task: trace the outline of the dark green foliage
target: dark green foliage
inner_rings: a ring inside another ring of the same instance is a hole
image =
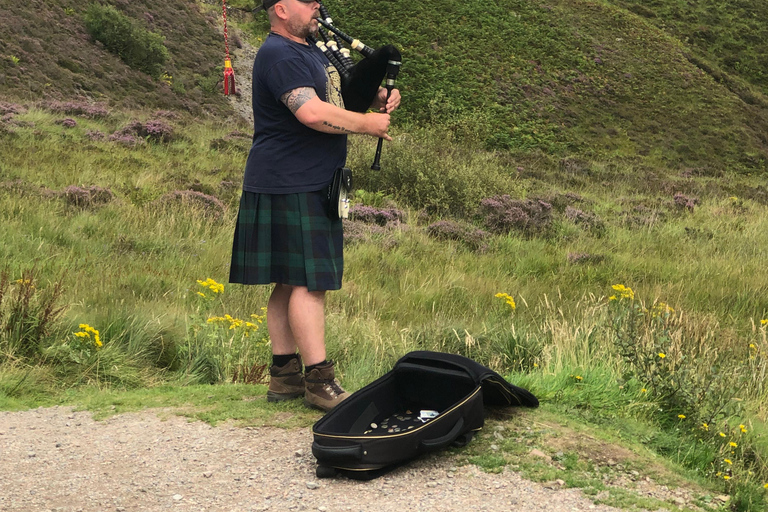
[[[395,124],[441,125],[457,135],[473,134],[487,147],[531,153],[536,150],[563,156],[578,154],[589,158],[626,157],[674,168],[695,166],[751,172],[768,169],[768,102],[764,91],[750,85],[738,67],[723,68],[684,39],[661,28],[669,6],[685,3],[674,0],[659,0],[643,7],[656,13],[659,27],[623,7],[589,0],[557,0],[543,4],[521,0],[484,3],[473,1],[421,2],[361,0],[357,1],[327,0],[328,8],[339,26],[374,47],[391,42],[402,49],[403,63],[398,82],[404,98],[402,111],[394,115]],[[766,18],[756,6],[741,29],[743,37],[730,42],[735,51],[764,56]],[[689,13],[692,24],[705,8],[694,3],[678,15]],[[706,18],[719,29],[739,12],[738,8],[716,25],[715,15]],[[752,37],[763,40],[746,50]]]
[[[167,57],[159,73],[165,76],[158,80],[129,65],[90,36],[84,22],[89,4],[72,0],[57,0],[42,3],[18,2],[14,0],[0,0],[0,91],[0,95],[7,100],[36,101],[45,100],[98,102],[119,109],[160,109],[189,112],[196,115],[208,113],[230,115],[232,110],[227,100],[220,92],[221,73],[215,70],[223,63],[223,38],[217,29],[215,16],[203,14],[201,6],[187,0],[111,2],[123,16],[148,33],[153,42],[143,41],[146,47],[157,54],[164,50],[153,43],[161,42],[167,50]],[[206,93],[196,82],[196,77],[210,77],[213,84]],[[157,39],[161,33],[165,40]]]
[[[648,18],[656,25],[689,44],[693,51],[700,57],[715,63],[726,72],[739,76],[760,89],[764,95],[768,93],[768,2],[747,2],[740,0],[701,0],[694,2],[682,0],[617,0],[612,3],[624,6],[641,16]]]
[[[151,32],[142,27],[138,23],[111,6],[102,6],[98,4],[91,4],[85,12],[84,19],[88,31],[93,38],[103,44],[107,50],[119,56],[126,64],[155,78],[159,78],[169,57],[169,53],[164,44],[164,39],[162,35],[155,32]]]

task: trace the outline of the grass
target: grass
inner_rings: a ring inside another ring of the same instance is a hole
[[[696,429],[694,421],[716,406],[702,398],[663,402],[662,396],[640,391],[654,375],[622,358],[615,340],[620,310],[608,298],[617,282],[634,289],[640,322],[627,335],[652,355],[660,342],[692,387],[705,369],[673,356],[688,353],[716,357],[736,373],[718,373],[717,381],[745,392],[712,422],[749,450],[740,455],[738,471],[755,471],[754,457],[765,457],[766,392],[759,377],[764,371],[766,301],[764,296],[765,203],[749,192],[759,190],[760,178],[732,173],[718,177],[668,174],[662,169],[613,161],[532,159],[479,150],[434,152],[431,161],[413,158],[420,139],[428,146],[439,129],[399,136],[389,149],[391,166],[407,181],[432,166],[447,169],[451,163],[471,174],[494,168],[500,180],[476,184],[477,198],[503,192],[551,201],[551,223],[538,234],[488,234],[486,250],[474,250],[460,241],[441,241],[427,235],[426,225],[443,217],[428,206],[421,211],[404,190],[360,195],[404,208],[406,223],[370,230],[367,240],[348,246],[344,289],[328,295],[327,346],[348,389],[357,389],[385,372],[406,351],[424,349],[461,353],[489,365],[540,397],[548,414],[576,418],[591,431],[609,428],[697,474],[714,478],[708,489],[761,503],[758,483],[736,472],[738,487],[716,478],[723,443]],[[173,137],[169,143],[148,142],[130,147],[108,140],[90,140],[87,130],[110,134],[142,115],[125,113],[64,128],[48,110],[33,108],[19,115],[4,136],[0,209],[5,224],[0,251],[12,280],[36,261],[35,285],[41,291],[61,282],[64,316],[39,339],[37,357],[24,357],[6,346],[0,379],[5,410],[64,403],[92,409],[100,416],[155,406],[215,423],[231,418],[249,424],[307,425],[317,418],[299,405],[263,404],[263,385],[198,386],[199,382],[231,381],[233,373],[269,362],[262,325],[255,339],[205,321],[226,314],[248,320],[266,304],[268,289],[228,285],[218,295],[196,281],[210,278],[224,284],[238,190],[222,182],[233,181],[245,152],[215,141],[239,140],[225,123],[172,120]],[[518,466],[533,478],[561,480],[594,493],[596,501],[647,506],[600,482],[602,477],[565,452],[563,469],[541,462]],[[488,451],[483,443],[469,460],[493,472],[506,467],[517,449],[511,445]],[[110,189],[112,200],[75,205],[61,192],[72,185]],[[99,330],[104,349],[73,353],[73,334],[83,322]],[[173,203],[166,194],[186,187],[217,197],[222,205],[212,210],[204,203]],[[353,139],[350,159],[354,169],[365,168],[373,149],[366,139]],[[669,304],[676,312],[661,328],[644,320],[655,300]],[[567,207],[590,213],[600,230],[568,220]],[[470,207],[452,209],[463,221],[485,227]],[[676,414],[690,416],[689,428],[680,429]],[[495,296],[499,291],[513,296],[515,308]],[[360,180],[375,183],[375,175],[362,170]],[[747,424],[750,434],[740,438],[737,424]],[[22,150],[41,157],[33,166]],[[510,163],[523,171],[503,176]],[[591,254],[594,259],[574,260],[573,254]],[[415,181],[416,192],[430,194]],[[687,196],[676,204],[675,193]]]

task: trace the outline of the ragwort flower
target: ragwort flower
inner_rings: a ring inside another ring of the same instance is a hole
[[[614,296],[609,297],[609,300],[626,299],[634,300],[634,292],[631,288],[627,287],[622,284],[616,284],[611,287],[618,293],[618,297],[614,295]]]
[[[81,331],[73,333],[76,337],[83,339],[87,339],[92,340],[94,346],[99,350],[103,345],[100,339],[100,335],[99,331],[87,324],[78,324]]]
[[[197,280],[197,283],[201,286],[210,290],[216,294],[224,292],[224,285],[216,282],[216,281],[208,277],[205,281]]]
[[[506,303],[510,306],[513,311],[516,309],[516,304],[512,296],[511,296],[506,293],[500,293],[502,292],[495,294],[495,297],[498,298],[504,299]]]

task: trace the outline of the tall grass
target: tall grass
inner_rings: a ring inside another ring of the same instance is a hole
[[[633,417],[661,425],[675,439],[704,439],[710,451],[687,459],[737,494],[765,475],[755,461],[764,461],[768,450],[759,442],[768,418],[765,362],[768,276],[762,271],[768,245],[766,205],[758,199],[759,178],[747,176],[677,176],[662,168],[639,168],[632,161],[587,162],[484,152],[476,146],[443,152],[433,140],[441,131],[422,130],[388,147],[392,173],[404,187],[389,189],[366,169],[372,149],[369,139],[353,139],[350,161],[375,202],[389,201],[403,209],[405,222],[373,227],[354,222],[371,236],[347,247],[344,288],[327,296],[328,355],[337,361],[345,385],[354,390],[384,373],[407,351],[421,349],[459,353],[478,360],[534,391],[542,400],[597,417]],[[244,322],[262,314],[270,289],[226,284],[240,173],[246,153],[228,127],[215,123],[174,122],[175,140],[126,147],[108,139],[91,141],[85,131],[57,125],[47,112],[33,109],[19,117],[35,126],[16,125],[2,140],[0,194],[0,256],[8,265],[8,283],[18,280],[33,261],[41,280],[60,283],[63,314],[42,342],[36,358],[1,365],[0,381],[8,406],[57,386],[144,387],[163,382],[208,383],[242,380],[270,361],[264,325],[246,337]],[[484,247],[434,238],[425,227],[455,211],[453,218],[481,228],[487,220],[476,215],[476,202],[499,193],[548,201],[553,211],[547,230],[487,233]],[[724,446],[695,425],[707,422],[745,450],[726,482],[714,465]],[[434,169],[459,169],[471,177],[470,192],[439,208],[421,206],[449,201],[460,183],[445,179],[444,193],[424,184],[440,180]],[[104,346],[73,355],[70,350],[80,323],[98,329]],[[717,390],[728,399],[725,408],[699,392],[715,363],[719,365]],[[618,283],[633,289],[639,309],[620,309],[609,299]],[[664,329],[646,321],[645,312],[661,301],[675,310]],[[89,121],[89,130],[116,131],[132,118]],[[212,301],[202,297],[208,277],[225,287]],[[75,184],[89,201],[72,202],[63,190]],[[661,352],[664,343],[668,373],[660,374],[652,356]],[[637,312],[632,329],[619,321],[628,310]],[[112,196],[88,196],[89,186],[109,190]],[[19,155],[25,150],[41,155],[35,164]],[[685,193],[693,206],[680,205],[674,194]],[[669,454],[669,443],[656,440],[657,449]],[[584,215],[567,217],[567,207],[578,209]],[[513,309],[498,293],[514,298]],[[231,138],[236,147],[213,141]],[[685,375],[683,382],[672,376],[673,370]],[[690,428],[680,429],[681,413]],[[198,195],[170,193],[192,189]],[[583,219],[604,227],[595,231]],[[78,158],[65,156],[77,146]]]

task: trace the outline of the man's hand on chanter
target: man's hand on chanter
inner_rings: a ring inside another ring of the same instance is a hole
[[[389,99],[387,99],[387,89],[380,87],[371,107],[373,109],[388,113],[392,112],[399,107],[401,100],[401,95],[399,89],[394,89],[391,91]]]

